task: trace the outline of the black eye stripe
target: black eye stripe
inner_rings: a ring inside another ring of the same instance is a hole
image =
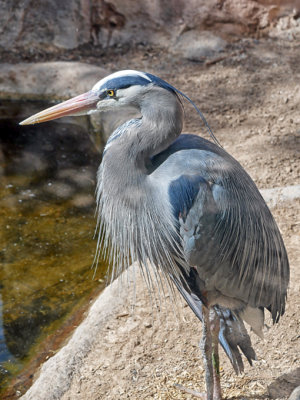
[[[99,97],[100,100],[102,100],[106,98],[107,96],[106,91],[104,91],[100,93],[98,97]]]

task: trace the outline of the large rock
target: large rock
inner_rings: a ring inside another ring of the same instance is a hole
[[[298,386],[298,387],[294,389],[291,395],[288,400],[300,400],[300,386]]]
[[[63,1],[59,0],[40,1],[42,2],[23,0],[0,0],[1,4],[0,23],[0,45],[7,48],[15,45],[51,47],[74,48],[81,44],[89,41],[89,0],[67,0]]]
[[[84,92],[91,89],[94,84],[108,74],[105,69],[84,63],[74,62],[49,62],[45,63],[21,63],[16,65],[8,64],[0,64],[0,98],[25,99],[36,99],[40,100],[45,99],[64,99]]]
[[[89,42],[105,46],[114,44],[135,43],[144,42],[170,48],[180,35],[187,30],[201,30],[217,32],[220,37],[226,40],[236,39],[241,36],[255,33],[260,29],[265,29],[280,16],[290,14],[294,8],[298,13],[300,9],[299,0],[209,0],[145,0],[141,3],[135,0],[51,0],[39,2],[31,0],[0,0],[0,47],[8,48],[21,46],[31,52],[38,47],[49,50],[57,48],[72,49]]]
[[[224,40],[210,32],[206,31],[202,31],[190,30],[191,31],[184,32],[178,39],[173,49],[173,52],[177,53],[187,59],[194,61],[202,61],[206,58],[214,55],[215,53],[220,52],[225,49],[226,43]]]

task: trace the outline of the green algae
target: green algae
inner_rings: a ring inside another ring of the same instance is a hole
[[[95,279],[93,279],[94,272],[91,268],[95,252],[95,240],[93,239],[95,226],[94,210],[93,206],[88,209],[81,210],[71,206],[69,201],[63,202],[43,201],[36,197],[19,202],[19,194],[28,183],[24,178],[25,184],[21,186],[21,176],[15,179],[11,176],[10,182],[0,189],[0,216],[1,224],[0,277],[1,287],[0,291],[3,303],[3,323],[6,346],[13,358],[2,363],[2,375],[0,369],[0,381],[3,385],[8,382],[10,377],[16,375],[34,355],[36,349],[42,340],[58,328],[63,321],[76,307],[88,298],[93,289],[99,286],[99,280],[102,281],[106,270],[106,264],[99,264]]]
[[[101,156],[95,145],[95,138],[91,138],[87,131],[88,124],[77,119],[75,124],[66,122],[41,125],[41,129],[29,127],[17,128],[17,121],[30,113],[18,104],[14,104],[13,120],[9,116],[11,104],[2,102],[0,106],[1,137],[0,148],[0,348],[0,395],[12,388],[7,398],[15,398],[25,391],[28,384],[23,379],[27,372],[31,376],[38,364],[54,352],[80,320],[80,316],[95,295],[100,292],[104,285],[107,265],[100,261],[95,276],[92,267],[96,246],[94,235],[96,223],[94,215],[95,209],[94,193],[96,171],[100,162]],[[31,104],[32,112],[38,111],[40,104]],[[12,386],[13,379],[19,383]]]

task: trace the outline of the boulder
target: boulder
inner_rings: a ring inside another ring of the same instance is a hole
[[[0,47],[7,49],[21,47],[33,52],[38,48],[49,51],[57,49],[73,49],[88,43],[104,46],[143,43],[170,48],[184,31],[188,30],[217,32],[222,39],[229,40],[235,40],[241,36],[257,34],[259,30],[267,28],[281,16],[288,15],[295,9],[295,15],[299,15],[300,7],[299,0],[209,0],[145,0],[141,3],[135,0],[52,0],[39,2],[32,0],[15,0],[5,1],[1,0],[0,27]]]
[[[226,41],[215,35],[211,32],[207,31],[203,31],[189,30],[191,31],[184,32],[178,39],[172,51],[180,55],[184,58],[188,59],[192,61],[202,61],[206,58],[212,56],[216,53],[220,52],[225,49],[226,45]]]
[[[0,64],[0,98],[13,99],[21,99],[56,100],[66,99],[91,89],[96,82],[109,74],[105,69],[84,63],[76,62],[60,62],[33,63],[7,64]]]

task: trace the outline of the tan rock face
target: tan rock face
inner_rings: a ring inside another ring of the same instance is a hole
[[[61,99],[66,99],[91,89],[96,82],[106,76],[109,72],[102,68],[79,62],[70,62],[56,61],[58,62],[36,63],[20,63],[16,65],[10,64],[0,63],[0,98],[25,99]]]
[[[260,29],[264,29],[279,17],[291,13],[294,9],[296,14],[300,12],[300,0],[213,0],[209,1],[203,0],[144,0],[142,3],[134,0],[112,0],[108,1],[100,0],[50,0],[46,2],[40,2],[33,0],[0,0],[0,46],[7,48],[18,46],[33,48],[41,47],[46,49],[57,48],[71,49],[88,42],[105,46],[117,44],[145,42],[151,44],[157,44],[171,48],[183,32],[192,30],[217,32],[220,37],[226,40],[236,39],[244,35],[252,34]]]

